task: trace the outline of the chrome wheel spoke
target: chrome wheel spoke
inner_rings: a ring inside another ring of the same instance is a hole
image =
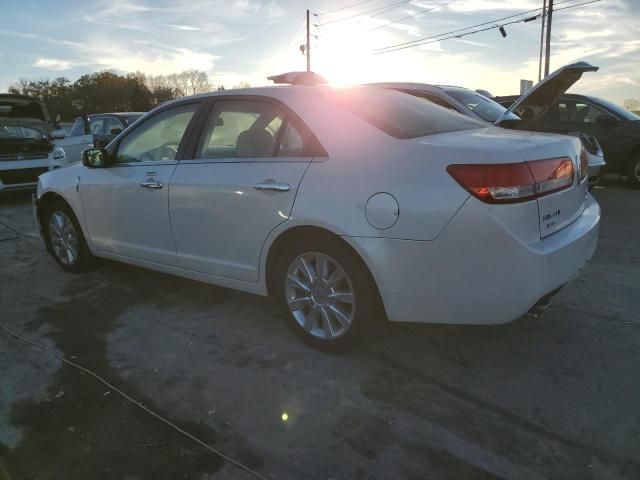
[[[291,275],[287,275],[287,281],[286,285],[291,287],[300,289],[306,292],[310,292],[311,290],[310,286],[304,282],[300,280],[297,276],[293,275],[289,274]]]
[[[309,262],[301,255],[298,259],[298,265],[303,274],[308,282],[312,282],[315,277],[315,272]]]
[[[312,309],[306,317],[303,326],[304,330],[310,333],[312,332],[313,328],[316,324],[318,319],[318,312],[316,309]]]
[[[338,291],[331,293],[327,296],[331,299],[335,301],[346,303],[353,304],[354,300],[354,294],[351,292]]]
[[[289,299],[288,304],[290,310],[298,310],[303,307],[311,303],[311,297],[302,297],[298,298]]]
[[[317,273],[320,278],[325,280],[328,279],[329,275],[328,271],[329,267],[327,258],[322,255],[317,255],[315,260]]]
[[[321,312],[323,329],[325,338],[329,339],[335,336],[336,333],[333,326],[329,315],[326,309],[322,309]]]
[[[327,280],[327,285],[332,288],[336,286],[345,278],[341,268],[340,267],[336,265],[336,267],[332,273]]]
[[[350,320],[339,308],[334,305],[329,305],[327,308],[328,312],[330,312],[338,321],[344,328],[348,328],[350,324]]]

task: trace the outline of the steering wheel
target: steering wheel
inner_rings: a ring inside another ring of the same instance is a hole
[[[172,157],[173,160],[176,157],[179,145],[179,143],[174,141],[170,141],[165,143],[159,147],[153,149],[142,154],[139,160],[144,162],[161,160],[164,157]]]

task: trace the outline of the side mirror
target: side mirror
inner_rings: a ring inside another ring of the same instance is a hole
[[[602,126],[612,127],[613,126],[617,125],[619,122],[616,118],[610,115],[599,115],[596,119],[596,123]]]
[[[110,129],[110,135],[117,135],[121,133],[122,132],[122,128],[116,127]]]
[[[104,168],[108,166],[108,152],[103,148],[93,148],[82,151],[82,162],[84,166],[91,168]]]
[[[64,139],[66,135],[66,131],[65,130],[60,128],[61,129],[56,129],[51,132],[50,137],[55,140],[58,139]]]

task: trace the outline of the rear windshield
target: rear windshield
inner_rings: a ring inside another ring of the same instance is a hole
[[[356,87],[348,89],[329,89],[326,94],[333,100],[338,102],[375,127],[396,138],[406,139],[442,133],[472,129],[485,128],[486,124],[408,94],[388,89],[373,87]]]
[[[492,100],[476,92],[463,88],[456,88],[448,87],[444,90],[450,95],[466,106],[470,110],[488,122],[494,123],[506,110],[506,108]],[[505,118],[512,120],[521,120],[518,116],[510,112]]]
[[[43,110],[41,105],[39,102],[26,100],[17,99],[15,100],[0,100],[0,118],[27,118],[45,121]]]

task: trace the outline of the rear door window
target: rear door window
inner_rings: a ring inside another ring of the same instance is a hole
[[[253,100],[219,100],[215,105],[206,123],[197,152],[196,158],[202,159],[245,158],[298,157],[305,156],[305,141],[303,136],[291,121],[284,109],[273,103]]]

